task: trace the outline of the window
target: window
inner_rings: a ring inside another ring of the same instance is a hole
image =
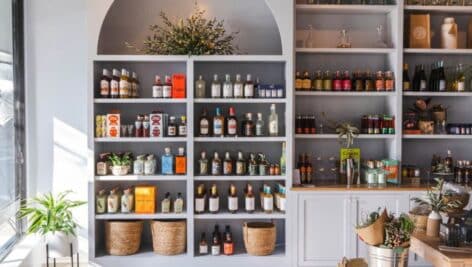
[[[19,207],[19,201],[25,194],[25,177],[24,146],[25,142],[24,133],[24,97],[23,28],[23,0],[0,0],[0,258],[6,255],[21,235],[22,229],[22,223],[16,219],[16,213]]]

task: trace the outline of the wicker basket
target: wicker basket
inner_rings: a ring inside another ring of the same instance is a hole
[[[143,229],[143,221],[106,221],[105,224],[105,234],[106,250],[108,254],[118,256],[123,256],[135,254],[139,250],[141,242],[141,238]]]
[[[414,214],[410,212],[409,215],[410,218],[414,223],[415,224],[414,233],[425,233],[428,219],[428,215],[424,215]]]
[[[451,213],[458,212],[462,212],[463,210],[468,204],[470,196],[470,194],[459,194],[461,195],[457,195],[443,196],[445,204],[453,201],[460,201],[461,203],[458,208],[453,208],[446,211]]]
[[[175,255],[184,253],[186,248],[186,220],[179,220],[177,221],[152,221],[151,226],[153,249],[156,254],[165,255]]]
[[[243,224],[243,235],[244,243],[246,250],[249,255],[256,256],[262,256],[271,255],[275,249],[276,235],[276,228],[273,223],[259,222],[248,222]]]

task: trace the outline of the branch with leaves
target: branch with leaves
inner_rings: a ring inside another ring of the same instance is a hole
[[[353,145],[354,141],[355,138],[358,137],[359,133],[360,133],[359,129],[348,122],[340,123],[336,121],[330,120],[329,120],[324,112],[322,112],[322,116],[325,120],[326,121],[329,128],[335,129],[335,130],[338,135],[338,139],[340,143],[344,145],[345,148],[349,148]]]
[[[411,199],[415,202],[420,205],[424,205],[430,207],[432,211],[437,212],[447,212],[447,210],[458,208],[462,205],[461,201],[455,200],[451,201],[447,201],[441,191],[444,183],[444,179],[435,178],[437,185],[430,190],[427,191],[426,195],[426,199],[418,198],[416,197]]]

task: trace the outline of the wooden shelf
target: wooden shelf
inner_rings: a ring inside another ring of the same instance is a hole
[[[284,98],[247,98],[249,99],[243,98],[239,99],[235,98],[230,99],[222,98],[206,98],[204,99],[194,99],[195,104],[196,103],[246,103],[250,104],[255,103],[285,103],[286,99]]]
[[[421,11],[433,13],[455,13],[472,14],[472,6],[432,6],[412,5],[405,5],[404,9],[408,12],[411,11]]]
[[[355,14],[387,14],[393,12],[398,8],[394,5],[325,5],[303,4],[299,4],[295,6],[298,13],[303,14],[334,14],[332,15],[340,14],[346,14],[350,15]]]
[[[110,175],[106,176],[95,176],[95,180],[98,181],[183,181],[187,180],[188,177],[185,175],[133,175],[117,176]]]
[[[396,96],[396,92],[368,92],[364,91],[360,92],[352,91],[296,91],[295,94],[297,96]]]
[[[266,136],[262,137],[195,137],[194,140],[196,142],[283,142],[287,141],[287,137],[273,137]]]
[[[396,52],[396,49],[392,48],[296,48],[296,52],[301,54],[302,53],[325,54],[386,54],[391,54]]]
[[[282,181],[286,179],[286,176],[262,176],[236,175],[232,175],[230,176],[194,176],[194,180],[197,181]]]
[[[425,91],[420,92],[414,91],[416,92],[403,92],[403,95],[406,96],[438,96],[451,97],[455,97],[472,96],[472,92],[423,92]]]
[[[448,139],[452,140],[456,139],[460,140],[464,139],[469,140],[467,139],[472,139],[472,135],[403,135],[403,139],[433,139],[431,140],[438,139]]]
[[[110,138],[104,137],[106,138],[94,138],[95,142],[100,143],[104,143],[109,142],[107,143],[133,142],[140,143],[145,142],[143,143],[154,142],[185,142],[187,141],[187,137],[152,137],[148,138],[142,137],[128,137]]]
[[[144,220],[165,219],[186,219],[187,217],[186,213],[169,213],[163,214],[165,213],[147,214],[141,214],[131,213],[127,214],[123,213],[119,213],[115,214],[98,214],[94,216],[98,220]]]
[[[165,55],[98,55],[93,58],[94,61],[100,61],[133,62],[166,62],[185,63],[190,58],[186,55],[173,55],[169,56]]]
[[[464,56],[472,55],[472,49],[443,49],[437,48],[423,49],[409,48],[405,48],[404,51],[405,54],[428,54],[449,55],[466,55]]]
[[[295,138],[298,139],[338,139],[338,135],[336,134],[295,134]],[[361,134],[355,138],[362,139],[394,139],[396,135],[392,134]]]
[[[176,99],[154,98],[137,98],[119,99],[97,98],[95,100],[94,98],[94,103],[99,104],[132,104],[161,103],[186,103],[188,99]]]
[[[261,211],[257,211],[253,213],[247,213],[242,210],[237,213],[222,212],[215,214],[208,213],[200,214],[195,214],[194,217],[196,219],[285,219],[286,215],[286,214],[278,212],[269,213],[265,213]]]

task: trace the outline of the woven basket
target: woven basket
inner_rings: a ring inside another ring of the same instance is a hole
[[[271,255],[275,249],[276,235],[276,228],[273,223],[259,222],[248,222],[243,224],[243,235],[244,243],[246,250],[249,255],[256,256],[264,256]]]
[[[370,225],[366,227],[356,229],[356,232],[361,239],[367,244],[369,245],[376,246],[382,244],[384,241],[384,235],[385,229],[384,224],[388,217],[386,208],[380,216],[375,222]]]
[[[414,233],[425,233],[428,219],[428,215],[424,215],[414,214],[410,212],[409,215],[410,218],[414,223],[415,224]]]
[[[143,229],[143,221],[106,221],[105,224],[105,234],[106,250],[108,254],[118,256],[123,256],[135,254],[139,250],[141,242],[141,238]]]
[[[186,248],[186,220],[179,220],[177,221],[152,221],[151,226],[153,249],[156,254],[165,255],[175,255],[184,253]]]
[[[468,204],[470,196],[470,194],[461,194],[459,195],[443,196],[445,204],[456,200],[461,202],[461,205],[457,208],[449,209],[446,211],[451,213],[456,212],[462,212],[463,210]]]

